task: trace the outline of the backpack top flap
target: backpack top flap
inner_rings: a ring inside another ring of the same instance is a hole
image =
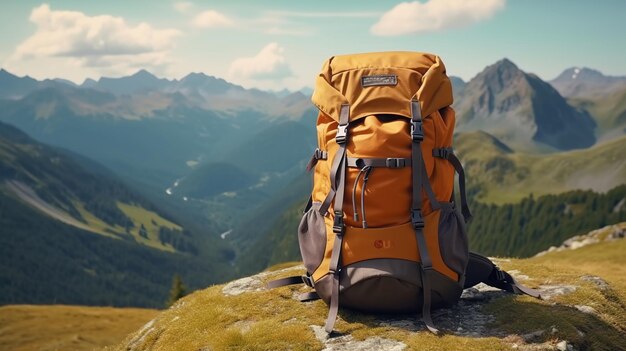
[[[421,102],[422,116],[427,116],[436,111],[452,104],[452,87],[443,63],[437,55],[414,52],[383,52],[362,54],[335,56],[326,61],[316,80],[312,101],[320,110],[335,120],[339,120],[340,108],[342,104],[350,104],[350,121],[372,114],[395,114],[411,118],[409,101],[414,97]]]

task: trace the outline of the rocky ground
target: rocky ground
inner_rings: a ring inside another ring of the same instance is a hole
[[[577,235],[563,242],[563,244],[559,246],[552,246],[547,250],[539,253],[535,256],[541,256],[551,252],[558,252],[568,250],[575,250],[585,246],[602,242],[611,241],[622,239],[626,236],[626,227],[623,222],[615,225],[611,225],[595,230],[583,235]]]

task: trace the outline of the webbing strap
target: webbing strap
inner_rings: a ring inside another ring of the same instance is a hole
[[[543,299],[539,291],[525,286],[516,281],[513,277],[510,277],[510,284],[512,285],[513,289],[516,294],[525,294],[539,299]],[[505,272],[507,275],[509,274]]]
[[[493,263],[489,258],[474,252],[469,252],[469,259],[466,271],[466,279],[464,289],[472,287],[481,282],[493,287],[504,290],[511,293],[520,294],[524,294],[541,299],[541,295],[540,291],[525,286],[521,284],[508,273],[502,270]]]
[[[345,165],[349,115],[349,105],[341,105],[340,119],[337,130],[336,141],[339,146],[334,158],[330,174],[331,188],[325,199],[320,207],[319,212],[324,216],[326,215],[337,192],[338,184],[345,175]]]
[[[411,112],[412,116],[411,125],[412,151],[412,181],[413,187],[412,192],[412,219],[414,223],[417,219],[421,220],[421,226],[423,229],[423,220],[421,217],[421,211],[422,203],[421,199],[422,179],[422,173],[420,169],[422,162],[421,143],[424,137],[423,132],[421,111],[419,102],[414,99],[411,102]],[[413,218],[415,215],[419,215],[419,218]]]
[[[320,299],[319,295],[315,292],[306,292],[308,293],[303,293],[298,296],[298,300],[301,302],[305,302],[312,301]]]
[[[423,187],[424,177],[428,183],[427,173],[425,171],[421,149],[421,143],[424,137],[422,126],[422,120],[420,103],[415,99],[411,99],[411,112],[412,164],[412,183],[413,187],[412,194],[411,220],[416,234],[416,239],[421,261],[421,275],[423,295],[422,320],[430,331],[436,334],[438,330],[434,325],[430,312],[431,308],[431,282],[432,262],[427,247],[426,241],[423,230],[424,228],[424,221],[422,215],[422,201],[421,192]],[[429,195],[432,205],[434,195],[431,188]]]
[[[472,218],[472,215],[469,208],[466,194],[465,183],[465,175],[464,170],[460,161],[454,153],[449,155],[448,160],[451,162],[459,176],[459,190],[461,198],[461,208],[463,216],[466,223]]]
[[[331,286],[331,293],[329,311],[325,326],[325,330],[328,334],[332,332],[338,314],[339,302],[339,277],[340,273],[338,268],[342,243],[343,239],[343,234],[339,235],[336,235],[331,258],[331,263],[330,272],[332,281]]]
[[[431,314],[431,283],[431,274],[433,270],[432,267],[429,269],[424,269],[422,266],[422,278],[423,294],[423,298],[422,319],[428,330],[437,335],[439,331],[434,324]]]
[[[326,321],[325,328],[327,333],[331,333],[332,331],[337,317],[339,305],[339,285],[340,269],[339,269],[344,228],[342,227],[338,233],[335,227],[332,229],[335,233],[335,238],[332,251],[329,269],[332,281],[331,290],[331,294],[329,310],[329,314]],[[337,215],[337,210],[335,210],[335,215]]]
[[[313,287],[313,283],[312,279],[308,276],[292,276],[283,278],[271,281],[266,284],[267,288],[271,289],[291,285],[300,284],[304,284],[310,287]]]
[[[298,284],[302,284],[303,282],[301,276],[290,276],[292,277],[288,277],[271,281],[267,283],[267,288],[271,289],[284,286]]]
[[[426,240],[423,232],[423,228],[416,229],[416,235],[421,261],[421,276],[423,295],[422,315],[422,319],[426,326],[432,333],[437,334],[438,330],[433,323],[431,315],[431,296],[432,292],[431,287],[431,274],[433,270],[432,261],[428,252]]]
[[[542,299],[541,295],[539,291],[525,286],[521,284],[517,281],[508,273],[499,269],[500,268],[494,265],[493,273],[488,277],[486,284],[495,287],[517,294],[525,294],[537,298]]]
[[[441,209],[441,205],[437,199],[431,186],[427,172],[425,164],[422,157],[422,168],[421,166],[422,172],[422,186],[426,193],[428,197],[430,203],[433,210]]]
[[[343,239],[343,235],[345,230],[344,222],[343,205],[345,192],[346,174],[346,148],[348,136],[349,105],[342,105],[341,109],[340,118],[336,140],[340,147],[335,158],[341,158],[341,160],[337,165],[337,169],[334,175],[335,179],[338,183],[336,187],[336,194],[334,194],[333,210],[334,214],[333,231],[335,237],[329,267],[329,271],[332,279],[330,304],[329,309],[329,314],[325,326],[326,333],[331,333],[337,317],[339,305],[339,287],[340,269],[341,251]],[[324,208],[320,208],[320,213],[325,214],[329,207]],[[326,205],[326,201],[322,205]],[[329,200],[328,206],[331,204]]]
[[[370,167],[393,168],[402,168],[411,166],[411,158],[369,158],[347,157],[347,167],[357,168],[361,169],[368,166]]]
[[[308,163],[307,162],[306,171],[308,172],[312,171],[315,166],[320,159],[325,160],[329,157],[327,151],[322,150],[318,148],[316,148]]]
[[[437,148],[433,149],[432,153],[434,157],[446,159],[452,164],[455,170],[459,176],[459,188],[461,200],[461,209],[464,219],[467,224],[472,217],[472,215],[468,205],[466,192],[465,185],[465,173],[461,163],[457,156],[453,153],[453,148]]]

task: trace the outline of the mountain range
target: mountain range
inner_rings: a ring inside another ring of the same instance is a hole
[[[97,245],[126,257],[132,252],[133,267],[125,281],[141,281],[136,274],[149,275],[150,283],[136,289],[164,292],[173,274],[178,272],[194,287],[259,270],[272,263],[294,258],[297,215],[309,189],[309,179],[302,170],[316,143],[314,120],[317,114],[307,96],[310,92],[267,92],[246,88],[200,73],[192,73],[177,81],[159,78],[144,70],[128,77],[87,80],[79,85],[59,79],[39,81],[0,70],[0,120],[26,132],[1,124],[0,133],[1,196],[6,208],[0,215],[5,224],[1,235],[9,247],[23,255],[27,248],[39,256],[61,257],[67,250],[82,253],[64,263],[62,272],[69,272],[70,266],[80,267],[85,253],[95,249],[95,257],[104,257]],[[532,192],[535,196],[585,189],[604,192],[626,182],[626,166],[621,154],[626,142],[626,90],[622,90],[621,78],[568,70],[549,83],[504,59],[489,66],[468,82],[451,76],[457,113],[457,133],[455,146],[468,172],[469,188],[473,200],[499,209],[506,203],[519,203]],[[155,306],[159,297],[131,302],[122,299],[125,290],[117,290],[111,304]],[[14,264],[3,260],[5,273],[14,279],[29,274]],[[5,228],[13,228],[24,237],[33,238],[30,246],[20,246]],[[105,278],[96,274],[99,284],[120,284],[115,272]],[[88,297],[95,289],[91,288],[74,301],[95,304]],[[111,272],[123,271],[104,260],[97,261]],[[77,276],[88,277],[93,268],[86,268]],[[43,228],[53,228],[56,233],[46,237]],[[14,287],[10,296],[18,296],[20,289]],[[33,270],[34,260],[23,264]],[[40,243],[52,242],[57,243],[47,248]],[[584,90],[603,93],[582,94]]]

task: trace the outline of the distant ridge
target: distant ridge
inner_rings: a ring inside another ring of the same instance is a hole
[[[565,70],[558,76],[549,82],[564,96],[570,98],[581,97],[579,98],[599,97],[608,94],[617,90],[626,88],[626,76],[608,76],[603,74],[599,71],[585,67],[572,67]]]

